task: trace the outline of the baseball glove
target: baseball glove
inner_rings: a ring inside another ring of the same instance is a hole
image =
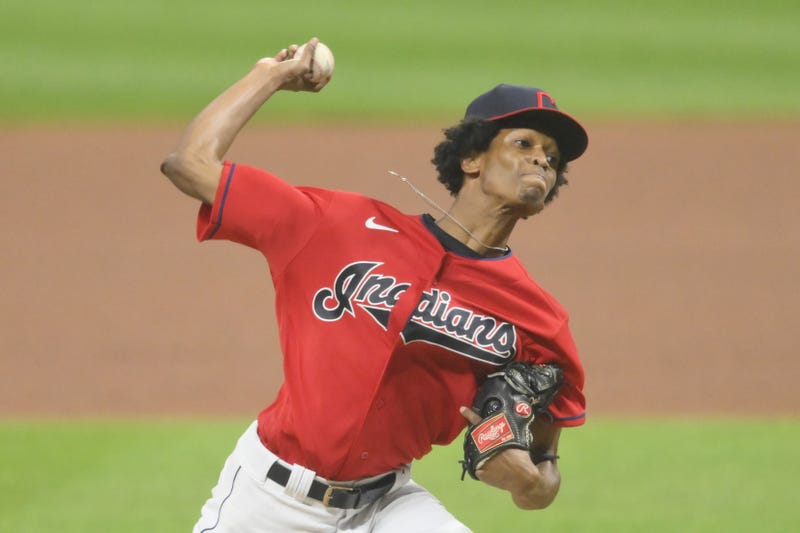
[[[497,453],[508,448],[517,448],[530,450],[534,437],[531,428],[535,415],[544,411],[554,398],[563,380],[562,370],[556,365],[540,365],[521,362],[512,362],[502,371],[490,374],[478,390],[473,401],[472,409],[482,417],[481,423],[470,425],[465,435],[462,480],[467,472],[476,480],[476,472],[484,463]]]

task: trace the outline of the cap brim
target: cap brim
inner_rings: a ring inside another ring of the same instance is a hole
[[[581,156],[586,150],[588,146],[588,134],[579,122],[567,114],[556,109],[540,108],[529,108],[505,115],[489,119],[500,123],[505,127],[523,127],[537,130],[548,135],[556,140],[563,160],[572,161]]]

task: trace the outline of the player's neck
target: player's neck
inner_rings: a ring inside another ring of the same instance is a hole
[[[476,205],[470,205],[469,201],[464,199],[466,195],[460,193],[449,210],[444,209],[417,187],[406,177],[390,169],[389,174],[395,176],[408,185],[414,192],[439,211],[443,215],[435,222],[439,228],[477,253],[484,256],[493,257],[507,254],[510,250],[506,243],[517,220],[506,217],[492,217],[489,210]],[[483,229],[476,234],[477,227]],[[500,228],[495,232],[490,228]]]
[[[460,208],[457,201],[446,214],[437,219],[436,223],[444,231],[476,252],[484,256],[493,257],[506,254],[509,250],[507,242],[514,224],[508,225],[474,211]]]

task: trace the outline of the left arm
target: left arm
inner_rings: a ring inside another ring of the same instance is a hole
[[[556,460],[544,460],[535,465],[532,461],[530,451],[511,448],[498,453],[477,470],[476,475],[481,481],[497,488],[509,491],[515,504],[522,509],[544,509],[553,502],[558,492],[561,479]],[[531,451],[536,458],[545,454],[556,456],[560,432],[560,428],[552,424],[543,416],[538,416],[533,423],[534,440]],[[463,407],[460,412],[472,424],[481,423],[481,417],[470,409]]]

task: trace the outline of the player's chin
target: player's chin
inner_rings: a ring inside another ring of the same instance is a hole
[[[523,211],[522,218],[526,218],[539,213],[544,209],[547,192],[545,188],[533,187],[525,189],[520,196]]]

